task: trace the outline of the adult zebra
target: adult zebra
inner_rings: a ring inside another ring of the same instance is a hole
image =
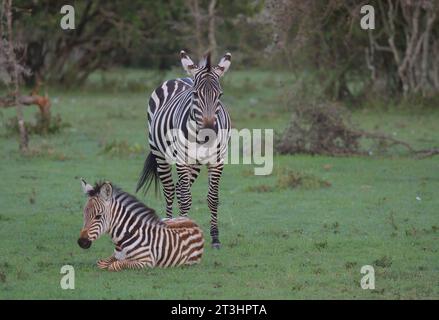
[[[162,220],[155,214],[154,210],[146,206],[131,195],[114,186],[110,182],[98,183],[93,187],[81,179],[82,186],[84,193],[88,195],[87,203],[84,208],[84,224],[77,242],[81,248],[88,249],[95,240],[99,238],[102,233],[109,233],[116,247],[113,255],[108,258],[99,260],[97,264],[99,268],[111,271],[149,267],[167,267],[199,263],[203,253],[204,241],[202,230],[191,220],[184,217],[173,219]]]
[[[166,81],[152,93],[148,106],[149,142],[150,152],[145,161],[137,187],[136,192],[144,186],[146,192],[153,181],[157,184],[157,179],[161,181],[166,202],[166,211],[167,217],[172,217],[173,200],[176,192],[181,217],[186,216],[190,209],[192,200],[190,188],[199,174],[202,165],[206,164],[208,168],[208,187],[207,200],[211,215],[211,223],[210,232],[213,248],[220,248],[217,215],[219,200],[219,182],[223,170],[231,128],[230,116],[220,99],[222,92],[219,80],[229,68],[231,63],[231,54],[227,53],[216,66],[212,66],[209,52],[197,66],[185,52],[181,50],[180,54],[182,66],[192,78],[182,78]],[[175,187],[172,177],[171,164],[175,162],[178,175],[178,180]],[[209,149],[207,154],[201,155],[205,150]],[[195,149],[189,142],[195,142]]]

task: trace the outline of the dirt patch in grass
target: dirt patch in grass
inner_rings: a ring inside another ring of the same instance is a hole
[[[40,158],[50,160],[61,161],[65,161],[71,159],[71,157],[66,155],[65,153],[58,150],[53,146],[47,142],[42,142],[41,144],[34,146],[30,147],[28,152],[24,154],[24,156],[30,159],[31,158]]]
[[[357,266],[357,262],[351,261],[349,261],[344,264],[346,265],[344,265],[347,270],[352,269]]]
[[[261,193],[300,188],[308,190],[313,190],[323,188],[327,188],[332,185],[329,181],[320,178],[312,174],[290,170],[286,170],[279,174],[275,185],[262,184],[249,187],[247,191]]]
[[[322,241],[314,243],[315,248],[319,250],[320,251],[326,249],[328,246],[328,242],[326,241]]]
[[[393,262],[391,257],[385,255],[380,258],[374,261],[373,264],[376,266],[384,268],[387,268],[391,266]]]
[[[248,191],[252,192],[263,193],[268,192],[272,192],[276,191],[276,187],[275,186],[265,185],[267,184],[262,184],[260,185],[252,186],[248,188]]]
[[[281,189],[292,189],[296,188],[301,187],[305,189],[317,189],[321,188],[330,187],[331,183],[314,175],[295,171],[287,171],[282,175],[278,177],[277,186]]]
[[[101,151],[98,153],[101,155],[108,155],[112,157],[128,157],[134,155],[143,154],[144,150],[140,144],[136,143],[130,144],[125,140],[114,140],[109,142],[105,142],[101,144]]]

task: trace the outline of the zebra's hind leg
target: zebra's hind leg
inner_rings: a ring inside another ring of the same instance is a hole
[[[219,201],[219,183],[223,170],[224,164],[222,161],[221,163],[211,164],[208,165],[208,175],[209,179],[208,184],[208,193],[207,198],[208,206],[211,212],[211,222],[210,233],[212,240],[212,248],[219,249],[221,245],[219,239],[219,234],[217,220],[217,216]]]
[[[159,158],[157,162],[158,164],[157,170],[163,189],[163,193],[165,197],[166,203],[166,214],[167,218],[172,218],[173,212],[173,204],[175,193],[175,188],[172,177],[172,170],[171,165],[164,160],[159,160]]]
[[[113,253],[113,255],[107,258],[98,260],[97,262],[97,266],[101,269],[107,269],[110,264],[117,260]]]

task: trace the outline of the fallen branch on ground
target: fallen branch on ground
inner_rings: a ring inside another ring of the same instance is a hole
[[[359,131],[358,134],[362,137],[371,139],[386,140],[392,142],[392,144],[388,146],[390,147],[396,145],[401,145],[405,147],[411,152],[416,152],[410,144],[404,141],[396,139],[387,135],[379,133],[375,133],[363,131]]]
[[[21,104],[26,106],[33,105],[37,105],[41,113],[45,116],[49,115],[50,107],[51,105],[50,100],[47,95],[45,96],[41,96],[37,94],[33,93],[30,95],[19,95],[17,101]],[[13,107],[16,105],[16,101],[14,95],[9,95],[0,99],[0,107],[3,108]]]
[[[421,159],[433,156],[439,154],[439,148],[430,148],[432,149],[428,149],[418,150],[414,152],[418,155],[417,157]]]
[[[334,156],[364,155],[368,153],[361,149],[360,138],[369,139],[378,141],[381,148],[387,149],[396,145],[404,146],[410,154],[417,154],[419,159],[439,154],[439,148],[435,148],[422,150],[416,150],[407,142],[382,133],[354,129],[350,119],[350,112],[346,109],[334,103],[316,103],[318,104],[303,105],[296,107],[293,111],[289,126],[285,130],[277,139],[276,144],[276,151],[282,154],[292,154],[301,153],[314,155],[318,154]]]

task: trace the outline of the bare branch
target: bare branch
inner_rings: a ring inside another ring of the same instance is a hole
[[[28,136],[26,128],[24,123],[23,110],[22,105],[18,98],[20,77],[18,64],[16,60],[16,55],[15,51],[13,38],[12,19],[12,0],[3,0],[2,9],[6,16],[6,30],[8,42],[7,54],[8,58],[9,66],[8,70],[14,87],[14,103],[16,107],[17,117],[20,136],[19,149],[20,147],[21,152],[28,152]],[[0,35],[1,39],[3,39],[5,35],[3,34]],[[4,32],[6,31],[3,28],[2,30]],[[1,20],[0,23],[4,23]]]

